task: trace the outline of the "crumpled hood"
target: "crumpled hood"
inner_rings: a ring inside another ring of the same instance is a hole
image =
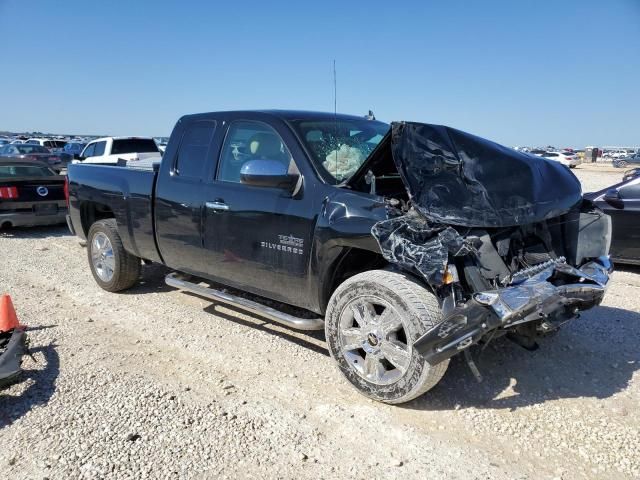
[[[408,122],[393,122],[390,134],[383,141],[390,142],[393,160],[416,209],[431,221],[443,224],[471,227],[502,227],[535,223],[564,214],[582,199],[580,183],[570,170],[560,163],[516,151],[485,139],[445,126]]]

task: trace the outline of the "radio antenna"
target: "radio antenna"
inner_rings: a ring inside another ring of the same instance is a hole
[[[334,96],[334,116],[337,116],[337,87],[336,66],[336,62],[334,58],[333,63],[333,76]]]
[[[334,131],[335,153],[335,178],[338,179],[339,172],[338,171],[338,155],[339,145],[337,144],[338,132],[337,109],[337,85],[336,66],[336,62],[334,58],[333,63],[333,75],[334,97]]]

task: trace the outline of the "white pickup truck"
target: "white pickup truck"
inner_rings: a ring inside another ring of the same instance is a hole
[[[96,164],[116,164],[120,161],[124,161],[128,164],[140,162],[160,161],[162,155],[155,142],[151,137],[103,137],[88,143],[80,155],[79,159],[83,163]]]

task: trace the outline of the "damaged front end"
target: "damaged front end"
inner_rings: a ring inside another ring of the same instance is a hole
[[[555,162],[517,152],[489,141],[446,127],[412,123],[392,124],[392,129],[360,174],[367,169],[370,177],[391,178],[385,157],[391,158],[408,194],[408,199],[389,199],[388,218],[375,224],[372,231],[386,260],[423,278],[440,300],[444,320],[412,344],[433,365],[473,346],[506,334],[525,347],[534,347],[536,337],[555,331],[559,325],[602,302],[612,268],[608,255],[611,238],[611,219],[582,196],[579,182],[569,169]]]
[[[556,330],[561,323],[575,317],[579,311],[589,309],[601,302],[608,285],[611,266],[608,257],[602,257],[587,263],[579,269],[568,265],[563,256],[555,260],[545,262],[539,272],[518,283],[502,288],[474,293],[469,299],[458,303],[446,313],[442,323],[422,336],[414,343],[414,347],[432,364],[436,364],[479,342],[491,332],[504,333],[510,331],[533,338]],[[525,325],[535,327],[526,329],[524,333],[518,332],[518,328]]]

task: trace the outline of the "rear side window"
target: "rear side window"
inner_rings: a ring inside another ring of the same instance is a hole
[[[175,166],[175,173],[183,177],[188,177],[202,179],[208,159],[211,158],[208,154],[210,145],[215,131],[216,123],[208,121],[206,122],[196,122],[186,127],[179,150]]]
[[[158,152],[157,144],[151,139],[137,139],[117,139],[113,141],[112,150],[113,155],[119,154],[142,153],[154,153]]]
[[[93,154],[93,156],[100,156],[104,155],[106,143],[105,141],[95,142],[95,148]]]

